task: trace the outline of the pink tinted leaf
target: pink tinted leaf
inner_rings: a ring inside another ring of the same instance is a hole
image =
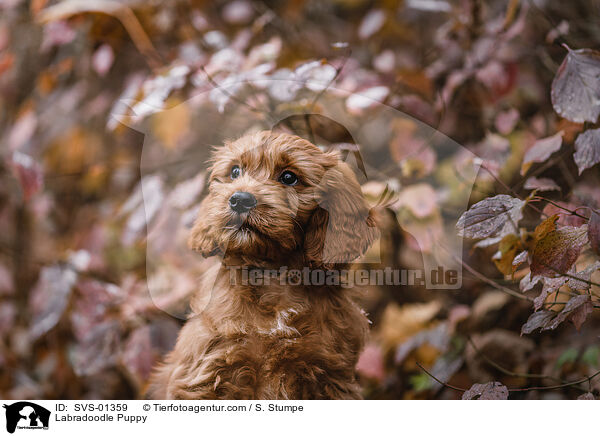
[[[536,141],[532,147],[526,151],[521,169],[521,174],[524,175],[534,162],[545,162],[552,154],[560,149],[562,144],[562,137],[565,132],[561,131],[554,135],[537,141]]]
[[[507,400],[509,393],[507,387],[498,382],[490,382],[483,384],[474,384],[470,389],[463,393],[462,400],[472,400],[476,399],[481,400]]]
[[[568,53],[556,74],[551,87],[551,98],[554,109],[560,116],[576,123],[595,122],[600,114],[600,52],[588,49],[574,50],[568,49]]]
[[[381,348],[375,344],[368,344],[360,355],[356,368],[357,371],[361,376],[382,382],[385,377],[385,373],[383,355]]]
[[[94,53],[92,59],[92,64],[95,71],[101,76],[105,76],[110,69],[114,61],[114,54],[113,50],[110,45],[106,44],[102,44]]]
[[[573,156],[578,168],[580,174],[586,169],[592,167],[600,162],[600,129],[591,129],[593,130],[588,130],[580,134],[575,141],[575,152]]]
[[[585,224],[586,220],[576,215],[571,214],[564,209],[567,209],[573,211],[579,206],[575,204],[559,201],[555,201],[556,205],[549,203],[545,206],[543,210],[543,214],[547,216],[558,215],[559,217],[557,221],[557,224],[568,226],[579,227]]]

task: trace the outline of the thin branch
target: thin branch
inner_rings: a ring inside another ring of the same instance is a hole
[[[600,375],[600,370],[591,375],[587,377],[576,381],[565,383],[559,385],[547,386],[541,386],[525,388],[509,389],[509,392],[520,392],[534,390],[547,390],[558,389],[566,387],[574,386],[583,383],[590,382],[594,378]],[[590,392],[587,389],[586,392]]]
[[[587,221],[589,220],[589,218],[579,214],[575,211],[569,209],[558,204],[553,201],[543,197],[537,196],[535,196],[531,199],[536,199],[542,201],[546,201],[558,208],[564,210],[568,212],[572,215],[579,217]]]
[[[476,277],[481,280],[499,290],[519,299],[530,301],[530,303],[534,299],[511,289],[501,285],[489,278],[475,270],[465,262],[461,259],[452,254],[451,254],[454,259],[461,263],[463,267]]]
[[[431,378],[440,384],[451,389],[461,392],[465,392],[468,390],[461,388],[457,387],[444,382],[443,382],[436,377],[428,371],[418,362],[416,362],[416,365]]]
[[[503,367],[499,364],[487,356],[476,346],[474,342],[469,335],[467,338],[469,342],[479,356],[480,356],[496,369],[506,375],[514,377],[532,378],[543,379],[545,378],[562,383],[569,383],[564,380],[553,376],[541,374],[521,373],[517,373],[509,370]],[[577,386],[576,388],[588,393],[588,390]]]

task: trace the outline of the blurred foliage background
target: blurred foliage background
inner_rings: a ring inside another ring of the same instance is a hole
[[[198,257],[185,257],[169,244],[183,241],[205,187],[204,163],[211,145],[303,110],[318,114],[334,104],[353,122],[370,126],[369,143],[358,142],[365,160],[377,166],[379,177],[364,183],[365,194],[376,199],[388,184],[399,193],[399,201],[388,211],[380,250],[385,264],[413,268],[423,252],[435,251],[435,241],[454,228],[457,216],[448,214],[453,194],[467,188],[456,175],[484,163],[471,194],[471,204],[502,193],[523,199],[536,188],[546,200],[524,209],[521,233],[531,232],[543,217],[558,213],[560,225],[581,226],[600,205],[600,177],[596,167],[580,172],[572,154],[576,135],[593,124],[561,118],[553,108],[549,90],[568,50],[600,46],[600,1],[506,0],[290,0],[278,1],[0,0],[0,398],[98,399],[139,398],[154,364],[173,346],[196,281],[207,263]],[[366,398],[458,398],[475,383],[498,381],[510,389],[510,398],[571,398],[597,396],[600,347],[596,306],[598,285],[586,286],[590,311],[581,319],[541,333],[521,334],[522,325],[550,298],[561,308],[545,305],[544,311],[560,311],[567,301],[553,288],[534,309],[533,294],[521,291],[517,282],[527,276],[530,267],[511,268],[518,251],[499,247],[465,245],[463,287],[455,291],[429,291],[413,287],[372,286],[361,301],[373,321],[371,338],[357,368]],[[315,143],[350,148],[348,131],[326,118],[313,117],[308,124],[286,120],[285,129],[316,136]],[[439,131],[475,155],[437,145],[423,126]],[[385,125],[376,122],[379,103],[407,115]],[[165,261],[154,269],[147,264],[151,227],[156,237],[152,242]],[[577,257],[576,272],[594,263],[589,249]],[[587,281],[599,283],[598,271],[592,270]],[[150,296],[148,283],[161,292]]]

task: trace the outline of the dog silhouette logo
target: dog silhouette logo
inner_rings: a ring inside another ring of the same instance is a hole
[[[31,402],[23,401],[4,406],[6,415],[6,428],[9,433],[14,433],[16,429],[48,429],[50,416],[50,411],[43,407]]]

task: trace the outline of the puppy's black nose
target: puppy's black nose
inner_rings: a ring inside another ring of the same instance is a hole
[[[236,192],[230,197],[229,202],[230,207],[234,212],[241,213],[247,212],[255,207],[257,203],[256,199],[251,193],[238,191]]]

